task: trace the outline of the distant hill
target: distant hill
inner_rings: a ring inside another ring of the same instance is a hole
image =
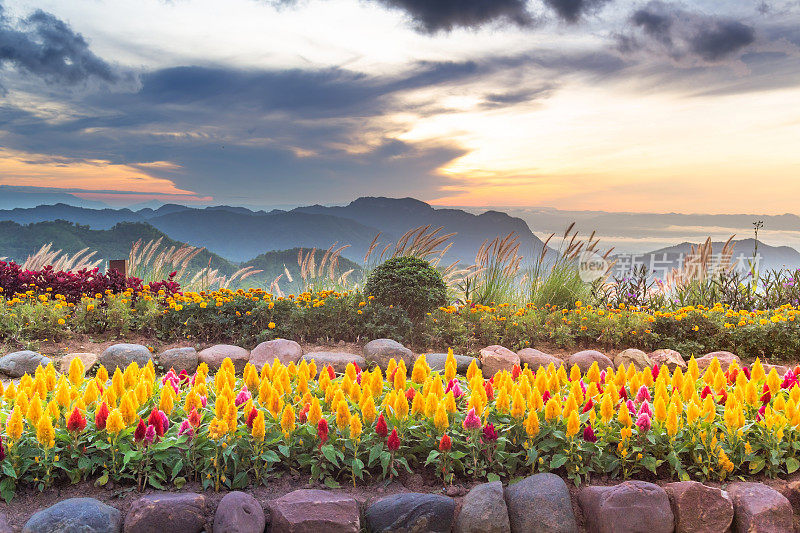
[[[70,193],[60,191],[55,189],[23,187],[4,185],[0,185],[0,209],[26,208],[30,208],[41,205],[62,203],[72,205],[89,208],[102,208],[107,206],[102,202],[83,199]]]
[[[416,199],[360,198],[345,206],[339,207],[310,206],[291,210],[254,211],[240,207],[221,206],[198,208],[167,204],[154,209],[149,207],[134,211],[127,209],[89,209],[60,204],[24,209],[0,210],[0,219],[25,224],[56,220],[65,220],[98,229],[109,229],[121,222],[145,222],[176,240],[203,247],[232,261],[239,262],[246,261],[266,251],[306,247],[326,248],[335,242],[352,245],[342,255],[360,262],[373,239],[380,231],[382,243],[392,242],[408,230],[422,225],[443,226],[446,233],[457,232],[446,260],[460,260],[466,264],[471,264],[482,241],[515,232],[519,235],[522,253],[529,258],[541,250],[542,244],[523,220],[493,210],[477,215],[458,209],[437,209]]]
[[[675,268],[682,264],[682,259],[689,251],[692,245],[698,246],[698,243],[683,242],[676,245],[633,256],[629,254],[621,254],[617,256],[618,262],[618,267],[630,266],[631,257],[635,257],[637,264],[645,264],[660,271]],[[800,252],[790,246],[772,246],[759,241],[758,246],[758,252],[760,259],[758,266],[761,272],[769,270],[786,268],[793,269],[800,268]],[[755,240],[750,238],[731,241],[734,245],[733,262],[739,261],[743,268],[747,268],[748,262],[753,256]],[[712,243],[712,254],[718,254],[723,249],[724,242],[715,242]]]
[[[168,237],[160,231],[146,223],[136,223],[122,222],[107,230],[95,230],[87,226],[60,220],[23,225],[8,221],[0,222],[0,257],[6,257],[11,260],[22,261],[45,245],[52,242],[55,249],[61,249],[65,253],[72,254],[86,247],[97,252],[93,259],[123,259],[128,257],[132,244],[141,238],[145,241],[163,238],[163,246],[179,246],[183,244]],[[209,265],[220,270],[221,274],[229,275],[236,270],[236,266],[229,261],[204,249],[190,264],[191,270],[198,270]]]

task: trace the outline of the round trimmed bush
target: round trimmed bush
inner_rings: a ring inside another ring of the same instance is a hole
[[[412,321],[418,321],[433,309],[446,303],[446,287],[441,275],[429,262],[419,258],[411,257],[398,257],[387,260],[372,271],[367,280],[364,291],[367,296],[372,296],[380,304],[397,306],[403,309]]]

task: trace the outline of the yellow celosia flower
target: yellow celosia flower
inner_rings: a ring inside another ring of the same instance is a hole
[[[654,410],[653,414],[655,419],[659,421],[665,421],[667,414],[667,410],[666,403],[662,397],[658,397],[654,403]]]
[[[351,417],[349,423],[350,435],[351,440],[358,440],[362,432],[362,424],[360,419],[357,414],[352,416]]]
[[[85,370],[85,366],[82,360],[78,357],[74,357],[70,363],[69,368],[69,380],[73,386],[77,386],[83,382]]]
[[[349,423],[351,414],[347,403],[345,400],[341,400],[336,407],[336,425],[339,430],[343,431],[349,428]]]
[[[173,387],[170,385],[165,385],[162,389],[160,397],[159,408],[160,410],[165,412],[168,415],[170,415],[174,408],[174,404],[175,394]]]
[[[576,435],[580,428],[580,423],[577,411],[574,410],[569,413],[566,426],[566,433],[568,437],[572,437]]]
[[[208,434],[209,438],[213,440],[217,440],[223,437],[228,431],[227,425],[225,421],[217,418],[215,418],[209,423]]]
[[[520,419],[524,416],[526,408],[526,403],[521,392],[518,387],[514,394],[513,399],[511,407],[511,415],[515,418]]]
[[[41,400],[37,394],[33,399],[28,406],[26,415],[31,424],[35,427],[37,427],[41,417],[43,413],[43,408]]]
[[[536,437],[539,432],[539,417],[537,411],[531,410],[528,415],[525,421],[525,430],[527,435],[531,438]]]
[[[407,418],[409,411],[409,406],[407,398],[404,393],[397,393],[394,403],[394,411],[395,415],[398,419],[403,420]]]
[[[677,409],[675,404],[671,404],[666,414],[665,428],[669,436],[673,436],[677,433],[678,425],[678,418]]]
[[[550,421],[555,419],[561,415],[562,410],[557,399],[554,397],[550,398],[545,406],[545,420]]]
[[[263,411],[259,410],[257,414],[253,420],[251,432],[252,437],[258,442],[262,442],[264,438],[265,434],[265,419]]]
[[[610,394],[607,392],[603,394],[603,398],[601,402],[600,410],[601,420],[606,424],[610,421],[614,414],[614,403],[612,399]]]
[[[510,406],[510,399],[508,394],[505,388],[502,388],[499,392],[496,398],[495,403],[495,407],[498,412],[506,414],[509,412]]]
[[[287,438],[294,430],[296,426],[295,420],[295,413],[294,409],[291,405],[287,405],[284,409],[281,418],[281,428]]]
[[[454,395],[452,391],[449,391],[445,396],[445,407],[448,413],[452,413],[456,412],[457,408]]]
[[[322,417],[322,413],[321,408],[319,401],[316,397],[312,397],[311,404],[308,415],[308,421],[315,427],[319,421]],[[373,406],[374,409],[374,403]]]
[[[36,438],[40,445],[45,448],[48,449],[53,447],[55,443],[55,433],[52,421],[48,415],[41,416],[37,425]]]
[[[439,402],[435,410],[433,421],[436,428],[440,433],[444,431],[449,425],[448,413],[444,402]]]
[[[126,426],[130,425],[138,418],[135,407],[133,404],[132,393],[128,391],[122,398],[119,409],[124,421]]]
[[[633,423],[630,412],[626,404],[622,403],[620,406],[617,416],[618,420],[622,426],[626,427],[630,427]]]
[[[422,384],[428,376],[430,371],[426,361],[425,355],[421,354],[417,359],[414,364],[412,371],[412,382],[419,384]]]
[[[13,442],[19,439],[22,433],[24,424],[21,408],[17,405],[13,409],[6,422],[6,434]]]

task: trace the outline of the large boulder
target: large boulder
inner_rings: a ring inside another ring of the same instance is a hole
[[[366,510],[365,517],[369,530],[374,533],[449,533],[452,527],[455,509],[455,503],[452,499],[445,496],[425,493],[404,493],[385,497],[370,505]]]
[[[546,353],[534,348],[525,348],[517,352],[521,366],[527,364],[530,369],[535,372],[540,367],[547,367],[552,363],[556,369],[557,368],[565,364],[564,360]]]
[[[367,343],[363,349],[363,355],[367,363],[374,363],[383,370],[387,368],[390,361],[393,357],[398,364],[401,360],[405,361],[406,367],[411,368],[415,359],[413,352],[395,340],[383,338],[373,340]]]
[[[360,520],[359,507],[355,499],[345,494],[339,494],[323,490],[311,489],[299,489],[270,502],[271,528],[271,533],[314,533],[323,531],[331,533],[358,533],[360,529]]]
[[[214,518],[212,533],[263,533],[265,526],[265,514],[259,502],[252,495],[239,491],[233,491],[224,496],[218,505]]]
[[[249,351],[241,347],[227,344],[219,344],[201,350],[198,355],[198,361],[207,365],[210,370],[218,370],[226,358],[231,359],[236,372],[242,372],[249,360],[250,356]]]
[[[609,367],[614,367],[613,363],[610,358],[598,351],[594,350],[584,350],[571,355],[567,360],[567,364],[570,368],[575,364],[583,373],[587,372],[593,363],[597,362],[601,371]]]
[[[671,349],[659,349],[652,352],[648,355],[653,364],[654,365],[660,367],[666,365],[670,372],[674,372],[677,368],[681,368],[684,372],[687,369],[688,365],[680,353]]]
[[[428,364],[432,371],[444,372],[448,353],[430,353],[425,355],[427,364]],[[454,354],[454,358],[456,362],[456,372],[462,375],[466,373],[472,361],[476,361],[476,363],[480,368],[480,361],[473,357]]]
[[[74,359],[80,359],[82,362],[87,373],[98,363],[98,356],[93,353],[82,353],[70,353],[61,358],[59,362],[60,371],[66,375],[69,371],[69,367]]]
[[[653,363],[645,352],[641,350],[633,348],[629,348],[617,354],[614,358],[613,362],[616,367],[625,366],[626,368],[633,364],[636,369],[639,370],[646,368],[652,367]]]
[[[292,362],[297,363],[302,356],[303,352],[301,347],[297,342],[290,340],[281,338],[263,342],[258,345],[251,351],[249,362],[255,366],[260,371],[266,363],[271,365],[276,358],[283,364],[288,366]]]
[[[789,370],[789,368],[783,365],[774,365],[767,363],[763,363],[762,365],[765,373],[768,374],[770,373],[772,369],[775,369],[778,376],[783,378]]]
[[[171,533],[198,533],[204,530],[206,509],[205,498],[202,494],[192,493],[162,493],[143,496],[132,504],[125,518],[124,533],[163,533],[167,530]]]
[[[188,373],[194,373],[198,365],[198,354],[195,348],[191,347],[178,347],[163,351],[158,356],[158,361],[161,367],[167,370],[171,368],[178,372],[184,370]]]
[[[23,533],[119,533],[122,529],[122,516],[120,511],[93,498],[71,498],[60,502],[50,507],[36,513],[28,520],[23,529]]]
[[[131,362],[136,362],[139,367],[144,367],[152,357],[150,350],[145,346],[138,344],[119,343],[108,347],[104,351],[99,358],[99,363],[102,365],[111,373],[118,367],[123,371]]]
[[[511,533],[508,511],[504,497],[502,482],[496,481],[479,485],[470,490],[468,494],[463,498],[461,510],[456,519],[454,529],[455,533]]]
[[[312,360],[316,362],[317,373],[324,367],[329,365],[333,367],[334,371],[338,373],[344,373],[348,364],[353,363],[364,369],[366,362],[362,356],[346,352],[329,352],[320,351],[316,352],[311,352],[303,355],[302,359],[310,363]]]
[[[728,490],[734,506],[734,531],[738,533],[752,532],[767,533],[789,532],[793,530],[793,512],[792,507],[788,499],[777,491],[763,484],[754,482],[736,482],[729,485]]]
[[[578,531],[568,489],[562,478],[554,474],[548,473],[540,473],[528,477],[506,488],[504,494],[507,507],[511,531],[515,533],[574,533]]]
[[[675,520],[675,533],[714,533],[727,531],[733,520],[734,514],[733,503],[727,493],[717,488],[709,487],[695,481],[683,481],[668,484],[664,486],[670,500]]]
[[[10,353],[0,358],[0,373],[3,373],[13,378],[20,377],[26,373],[32,376],[39,365],[44,366],[48,365],[52,360],[37,352],[27,350]]]
[[[664,489],[652,483],[634,480],[624,482],[615,486],[593,486],[584,488],[578,495],[578,500],[583,513],[588,533],[672,533],[674,529],[674,517],[668,496]]]
[[[0,512],[0,533],[13,533],[13,531],[11,527],[8,523],[7,519],[4,513]]]
[[[505,347],[498,345],[492,345],[480,350],[480,355],[481,367],[486,378],[492,377],[499,371],[505,370],[510,372],[514,366],[520,364],[520,359],[518,355]]]
[[[727,370],[730,365],[735,361],[740,367],[742,363],[740,358],[731,352],[725,351],[714,351],[716,352],[711,352],[699,358],[696,358],[697,365],[700,370],[705,370],[712,362],[715,357],[718,360],[723,371]]]

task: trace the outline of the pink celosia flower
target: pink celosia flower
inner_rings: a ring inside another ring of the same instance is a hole
[[[639,389],[636,396],[636,403],[640,403],[644,401],[651,401],[651,397],[648,388],[643,384]]]
[[[238,407],[242,405],[248,401],[253,397],[245,384],[238,394],[235,400],[235,405]]]
[[[488,423],[483,427],[482,436],[484,442],[495,442],[498,438],[498,434],[492,423]]]
[[[152,444],[155,439],[156,435],[156,431],[154,425],[148,425],[144,435],[144,439],[145,445]]]
[[[179,428],[178,436],[186,435],[190,440],[194,435],[194,430],[191,424],[188,420],[183,420]]]
[[[474,408],[471,408],[468,412],[462,424],[463,428],[467,430],[473,430],[477,429],[481,427],[481,420],[477,415]]]
[[[652,410],[649,403],[650,402],[644,401],[641,405],[637,413],[637,415],[646,414],[650,417],[652,418],[653,414]]]
[[[641,413],[636,420],[636,424],[639,429],[639,431],[643,433],[649,431],[651,427],[651,420],[650,416],[646,413]]]

